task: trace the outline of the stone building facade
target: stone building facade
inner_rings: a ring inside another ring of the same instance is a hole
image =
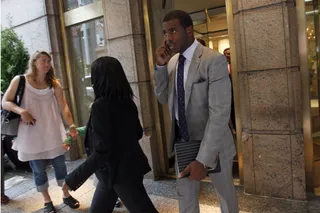
[[[304,49],[308,44],[306,33],[307,26],[305,17],[307,5],[294,0],[258,0],[254,1],[240,0],[226,0],[212,9],[213,13],[222,10],[225,18],[232,59],[234,97],[236,109],[237,131],[236,137],[238,154],[235,165],[239,167],[239,177],[247,193],[291,199],[305,200],[307,191],[311,191],[316,184],[314,169],[316,165],[313,161],[315,157],[312,133],[320,131],[320,124],[312,118],[310,103],[308,69],[306,60],[308,53]],[[2,27],[12,27],[23,39],[30,53],[40,49],[48,51],[52,54],[57,74],[62,83],[77,124],[84,125],[89,111],[86,105],[92,101],[92,90],[89,83],[90,63],[99,56],[108,55],[118,58],[123,66],[134,93],[145,135],[140,143],[148,157],[155,179],[168,175],[169,165],[166,145],[169,137],[170,125],[167,107],[158,104],[153,92],[153,53],[162,40],[162,19],[167,12],[176,8],[183,9],[176,1],[124,0],[29,0],[2,0]],[[80,139],[71,158],[82,157],[83,151]],[[192,17],[197,17],[198,13],[191,11]],[[215,33],[220,36],[222,32],[220,28]],[[207,0],[209,7],[214,1]],[[210,36],[206,41],[210,43]],[[315,129],[318,123],[319,130]]]

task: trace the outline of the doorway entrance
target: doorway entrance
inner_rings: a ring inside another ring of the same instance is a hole
[[[174,9],[179,9],[188,12],[193,20],[194,26],[195,38],[204,40],[206,46],[215,50],[223,54],[225,49],[229,48],[233,38],[229,38],[228,25],[228,18],[226,2],[225,0],[208,0],[192,1],[177,0],[173,1],[161,1],[165,4],[160,5],[160,3],[149,3],[148,11],[152,11],[149,15],[150,19],[145,20],[145,24],[147,27],[151,21],[151,29],[150,29],[152,36],[148,37],[148,30],[146,30],[148,49],[149,64],[153,64],[153,54],[157,46],[161,44],[163,38],[161,26],[161,21],[166,13]],[[162,139],[163,151],[169,148],[168,143],[170,136],[171,124],[167,107],[159,104],[156,109],[159,109],[160,119],[160,126],[161,132],[160,132]],[[175,177],[174,164],[174,158],[168,158],[166,153],[161,153],[160,156],[165,156],[167,164],[163,166],[162,172],[164,176],[168,176]],[[239,160],[241,156],[238,148],[238,156],[235,157],[234,162],[234,177],[238,180],[242,180],[241,165]],[[234,130],[234,135],[236,146],[238,146],[236,132],[236,128],[241,128],[240,126],[235,128],[235,118],[233,126]],[[154,72],[151,66],[150,72]],[[230,3],[228,7],[233,7]],[[232,13],[229,17],[233,18]],[[229,67],[231,68],[231,63]]]
[[[59,0],[64,22],[62,28],[65,33],[64,37],[65,43],[65,58],[67,66],[67,70],[69,78],[72,79],[72,84],[74,99],[74,107],[77,111],[74,115],[77,119],[79,126],[84,126],[89,118],[90,106],[94,99],[94,95],[91,80],[91,76],[90,71],[92,62],[99,57],[107,55],[105,36],[103,1],[101,0]],[[79,138],[78,145],[78,155],[81,156],[85,153],[84,145]]]
[[[213,0],[190,1],[186,4],[185,0],[174,0],[174,9],[178,9],[183,10],[189,13],[193,21],[194,25],[194,30],[196,39],[201,42],[202,39],[204,45],[208,47],[225,55],[229,64],[228,68],[229,68],[230,79],[232,80],[232,71],[230,49],[230,40],[228,30],[228,19],[227,15],[226,2],[225,0],[219,0],[211,1]],[[234,136],[235,146],[237,147],[237,134],[235,114],[235,106],[234,99],[232,96],[231,117],[229,125],[232,132]],[[238,155],[236,155],[234,159],[233,174],[235,180],[239,180],[236,182],[240,182],[239,164]],[[237,148],[237,153],[240,151]]]
[[[319,18],[320,0],[309,0],[305,1],[305,5],[306,27],[305,31],[307,35],[307,63],[309,78],[309,85],[311,117],[311,130],[313,146],[312,169],[312,173],[313,185],[315,194],[320,195],[320,106],[320,68],[319,63],[320,59],[319,48],[320,48],[319,44],[320,40]]]

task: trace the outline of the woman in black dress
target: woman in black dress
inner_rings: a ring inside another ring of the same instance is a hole
[[[110,57],[101,57],[92,63],[91,76],[95,97],[87,127],[85,139],[85,145],[88,155],[88,159],[81,165],[66,177],[66,184],[64,187],[74,190],[78,189],[94,172],[99,180],[91,205],[90,212],[97,213],[107,213],[112,212],[118,196],[124,204],[131,213],[153,213],[157,212],[145,190],[143,183],[143,178],[145,174],[151,170],[147,159],[140,146],[138,141],[142,138],[143,132],[138,116],[138,110],[133,100],[133,93],[120,63],[117,59]]]

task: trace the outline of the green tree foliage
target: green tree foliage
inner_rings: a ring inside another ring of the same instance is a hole
[[[24,46],[23,42],[13,30],[9,28],[5,28],[7,29],[1,30],[1,92],[5,92],[9,85],[12,79],[17,75],[23,74],[26,70],[28,65],[29,55],[27,50]]]

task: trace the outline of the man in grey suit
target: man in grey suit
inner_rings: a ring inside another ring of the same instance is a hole
[[[226,213],[238,213],[238,205],[235,190],[233,183],[232,171],[233,159],[236,153],[232,134],[228,125],[230,117],[231,99],[231,85],[225,56],[209,48],[201,46],[194,36],[192,19],[187,12],[176,10],[167,14],[164,19],[162,28],[165,37],[163,43],[156,51],[156,64],[154,73],[155,79],[155,92],[159,102],[163,104],[168,104],[172,122],[171,147],[173,152],[175,142],[190,142],[201,141],[200,149],[195,161],[191,162],[184,171],[178,174],[177,183],[177,190],[179,198],[179,209],[180,213],[195,213],[200,212],[199,207],[198,195],[200,188],[200,181],[206,177],[208,167],[215,169],[218,155],[219,156],[221,168],[221,172],[209,174],[218,195],[220,203],[221,212]],[[187,173],[191,173],[188,178],[184,177]]]

